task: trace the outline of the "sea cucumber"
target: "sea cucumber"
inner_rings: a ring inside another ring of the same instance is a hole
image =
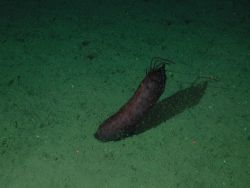
[[[118,111],[103,122],[99,127],[96,132],[94,136],[99,140],[104,141],[115,141],[133,135],[137,129],[139,124],[143,119],[148,111],[153,107],[164,91],[165,87],[166,79],[165,64],[169,63],[173,63],[172,61],[157,57],[152,59],[149,71],[146,71],[146,76],[141,82],[134,94]]]

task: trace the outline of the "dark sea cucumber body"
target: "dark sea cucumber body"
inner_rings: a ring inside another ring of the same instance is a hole
[[[132,97],[128,101],[128,102],[121,107],[116,113],[104,121],[99,127],[95,135],[96,138],[102,141],[112,141],[119,140],[125,137],[132,135],[136,130],[138,125],[142,120],[147,112],[150,110],[160,97],[164,91],[166,80],[165,65],[166,64],[162,63],[149,68],[151,69],[149,71],[141,82],[139,86]]]

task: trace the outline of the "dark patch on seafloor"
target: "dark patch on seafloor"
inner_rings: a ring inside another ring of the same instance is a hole
[[[199,103],[206,90],[208,82],[206,81],[205,81],[195,85],[191,85],[190,87],[184,89],[177,92],[171,96],[164,99],[157,103],[153,108],[146,116],[140,124],[135,134],[139,134],[144,132],[152,128],[156,127],[167,120],[173,117],[182,112],[186,109],[196,105]]]

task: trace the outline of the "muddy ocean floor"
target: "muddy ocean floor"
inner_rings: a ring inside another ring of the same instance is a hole
[[[139,187],[148,188],[204,187],[233,188],[238,187],[245,188],[250,185],[250,85],[250,6],[247,0],[200,1],[196,0],[183,1],[165,0],[133,0],[129,1],[111,0],[106,3],[97,0],[55,1],[38,1],[2,0],[0,4],[0,187],[9,188],[78,188],[82,187],[95,188]],[[170,59],[176,63],[169,65],[166,72],[168,76],[166,89],[159,102],[150,113],[148,123],[152,128],[139,134],[120,141],[103,143],[95,139],[93,135],[100,123],[117,110],[129,99],[143,78],[152,58],[157,56]]]

